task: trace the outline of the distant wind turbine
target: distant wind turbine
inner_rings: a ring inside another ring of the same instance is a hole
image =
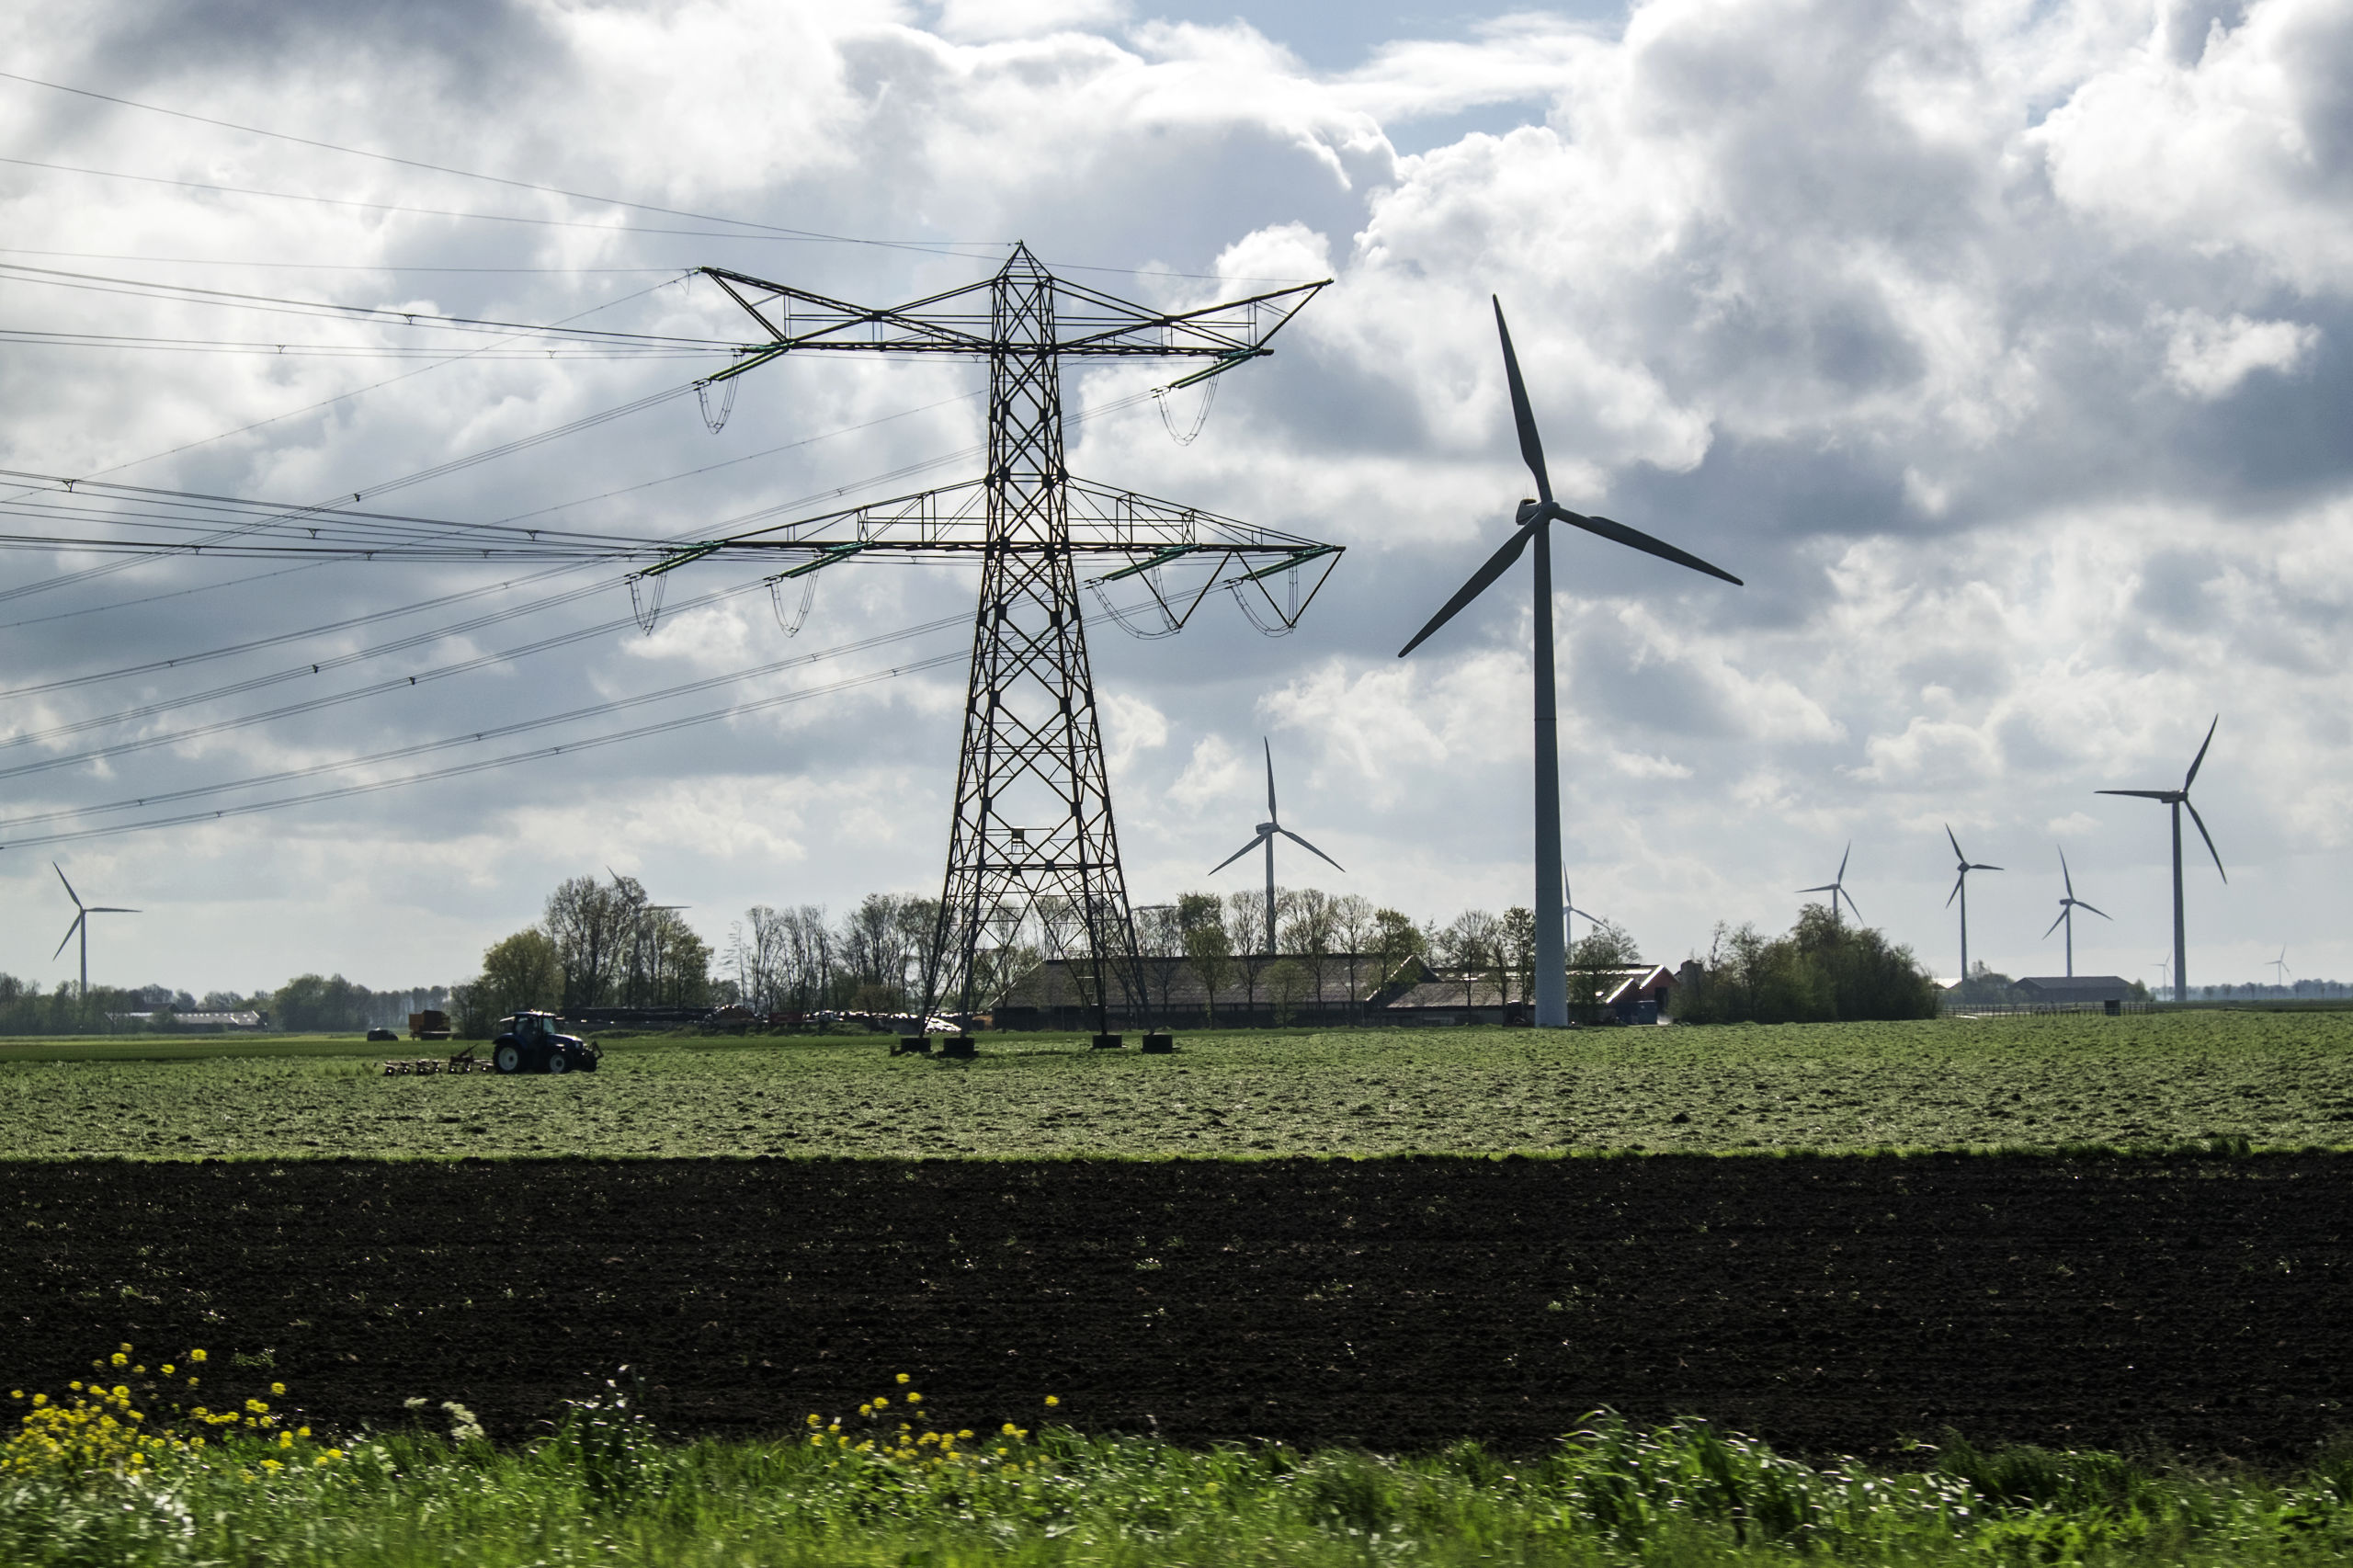
[[[2212,740],[2220,717],[2216,714],[2180,789],[2172,790],[2104,790],[2096,793],[2151,799],[2168,804],[2171,812],[2172,843],[2174,950],[2171,970],[2171,982],[2176,1002],[2187,1002],[2186,966],[2186,938],[2180,823],[2180,812],[2187,808],[2225,882],[2228,877],[2212,841],[2188,794]]]
[[[1839,922],[1839,903],[1842,896],[1859,922],[1863,918],[1843,885],[1843,878],[1851,852],[1851,840],[1843,853],[1838,871],[1832,883],[1797,891],[1803,892],[1827,892],[1832,895],[1828,902],[1836,926]]]
[[[2275,983],[2285,989],[2291,972],[2285,962],[2285,949],[2283,945],[2278,959],[2269,961],[2265,967],[2271,967],[2275,969]]]
[[[1273,846],[1276,835],[1289,838],[1343,871],[1345,868],[1306,839],[1279,824],[1269,741],[1262,741],[1266,749],[1267,785],[1267,820],[1256,825],[1256,837],[1211,870],[1211,876],[1262,845],[1265,851],[1267,942],[1267,955],[1271,956],[1277,952],[1276,933],[1277,917]]]
[[[2063,923],[2066,928],[2066,974],[2072,978],[2072,915],[2075,909],[2080,907],[2104,918],[2113,918],[2090,904],[2075,897],[2072,888],[2072,881],[2062,847],[2059,851],[2063,868],[2063,883],[2066,892],[2060,902],[2061,913],[2051,928],[2046,929],[2045,938]]]
[[[1518,506],[1515,531],[1474,574],[1399,652],[1403,659],[1498,580],[1532,541],[1534,552],[1535,901],[1535,1028],[1563,1028],[1568,1024],[1563,906],[1554,902],[1564,887],[1561,836],[1550,526],[1555,520],[1741,586],[1741,580],[1707,562],[1612,519],[1576,514],[1554,503],[1536,424],[1498,298],[1495,309],[1522,457],[1536,481],[1539,496]]]
[[[2168,986],[2169,965],[2170,960],[2162,956],[2156,962],[2161,973],[2161,989]]]
[[[1970,979],[1967,936],[1966,877],[1971,870],[2003,870],[1999,866],[1969,862],[1947,824],[1948,839],[1952,845],[1958,862],[1958,874],[1954,889],[1948,898],[1948,908],[1952,905],[1956,897],[1960,900],[1960,919],[1961,971],[1961,982],[1964,986]]]
[[[53,860],[52,865],[76,908],[77,914],[52,956],[60,955],[67,944],[74,941],[78,934],[80,940],[80,993],[83,1008],[86,1014],[88,992],[88,916],[100,913],[138,913],[142,911],[116,906],[85,906],[59,866]]]

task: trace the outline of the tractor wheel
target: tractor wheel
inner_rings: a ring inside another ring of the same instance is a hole
[[[562,1074],[570,1071],[572,1063],[568,1054],[561,1051],[551,1051],[547,1062],[546,1071],[552,1074]]]
[[[517,1043],[507,1041],[496,1045],[494,1057],[495,1069],[499,1074],[510,1075],[519,1074],[523,1067],[522,1051]]]

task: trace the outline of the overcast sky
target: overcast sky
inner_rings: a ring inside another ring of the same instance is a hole
[[[472,179],[0,79],[0,468],[305,504],[390,483],[688,382],[726,361],[502,358],[476,336],[305,316],[118,282],[740,340],[756,334],[692,267],[710,263],[881,304],[987,275],[1017,238],[1079,282],[1163,305],[1333,277],[1265,360],[1224,378],[1198,439],[1180,446],[1151,403],[1085,417],[1171,374],[1129,366],[1068,377],[1075,472],[1347,547],[1298,633],[1270,640],[1222,599],[1162,642],[1089,624],[1130,886],[1139,902],[1250,884],[1248,865],[1206,877],[1260,820],[1260,737],[1272,738],[1286,819],[1348,869],[1297,879],[1433,916],[1531,902],[1529,577],[1525,566],[1407,662],[1394,651],[1501,540],[1523,493],[1487,296],[1505,301],[1563,500],[1668,538],[1745,578],[1737,589],[1578,535],[1555,551],[1568,853],[1576,903],[1619,919],[1662,961],[1704,950],[1718,921],[1781,929],[1853,841],[1848,883],[1864,915],[1943,974],[1958,968],[1947,823],[1972,858],[1971,953],[2014,973],[2057,973],[2061,846],[2085,899],[2076,968],[2154,979],[2170,941],[2165,812],[2094,789],[2175,787],[2219,713],[2197,797],[2231,878],[2188,846],[2192,983],[2353,973],[2347,545],[2353,545],[2353,10],[2330,0],[2188,4],[1675,0],[1518,11],[1452,5],[972,0],[920,4],[98,4],[0,17],[0,61],[20,78],[582,196]],[[143,912],[100,918],[95,981],[258,988],[314,969],[384,987],[460,980],[567,874],[627,871],[721,946],[744,908],[938,889],[963,689],[951,667],[604,750],[220,823],[20,848],[27,835],[140,820],[142,810],[23,820],[342,759],[712,676],[970,613],[971,572],[854,563],[827,571],[794,638],[763,590],[404,690],[0,781],[0,969],[52,983],[72,971],[55,857],[86,898]],[[613,570],[160,561],[60,584],[112,556],[0,553],[0,770],[356,689],[630,616]],[[713,435],[690,395],[382,494],[381,509],[683,538],[764,507],[818,509],[960,478],[981,432],[980,368],[832,358],[763,366]],[[230,804],[524,749],[957,652],[955,626],[702,693],[415,761],[201,798]],[[269,649],[28,695],[20,688],[324,626]],[[671,602],[758,582],[757,564],[702,562],[670,577]],[[789,240],[606,203],[598,196],[838,237]],[[518,585],[357,627],[337,623],[498,583]],[[309,675],[306,665],[396,640],[410,647]],[[494,609],[540,604],[497,625],[419,640]],[[266,688],[176,700],[300,669]]]

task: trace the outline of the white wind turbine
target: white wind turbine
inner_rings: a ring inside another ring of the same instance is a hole
[[[1859,923],[1862,920],[1859,911],[1843,886],[1843,878],[1851,852],[1851,840],[1842,854],[1840,865],[1832,883],[1796,891],[1802,893],[1822,892],[1832,894],[1828,902],[1834,919],[1834,926],[1839,923],[1839,903],[1843,896],[1849,910],[1856,914]]]
[[[52,956],[61,955],[65,946],[74,941],[78,934],[80,940],[80,995],[83,1007],[86,1013],[88,992],[88,916],[100,913],[140,913],[140,910],[113,906],[85,906],[60,867],[53,860],[52,865],[76,908],[76,915]]]
[[[1513,565],[1532,542],[1534,549],[1535,910],[1536,971],[1533,1023],[1536,1028],[1565,1028],[1567,1021],[1565,915],[1554,900],[1565,888],[1562,851],[1550,528],[1554,520],[1741,586],[1741,580],[1707,562],[1615,520],[1575,514],[1554,501],[1533,415],[1498,298],[1495,310],[1522,457],[1537,483],[1538,498],[1523,500],[1517,508],[1515,531],[1398,653],[1403,659],[1485,591]]]
[[[2078,899],[2073,894],[2072,881],[2062,847],[2059,851],[2063,868],[2063,882],[2066,892],[2060,902],[2061,913],[2051,928],[2046,928],[2045,938],[2063,923],[2066,928],[2066,975],[2072,978],[2072,915],[2075,909],[2080,907],[2104,918],[2112,918],[2087,903]]]
[[[1267,820],[1256,825],[1255,837],[1211,870],[1211,876],[1263,845],[1265,851],[1267,953],[1269,957],[1277,953],[1276,928],[1277,916],[1273,846],[1276,835],[1289,838],[1344,872],[1345,868],[1310,842],[1279,824],[1269,741],[1261,740],[1266,749],[1267,786]]]

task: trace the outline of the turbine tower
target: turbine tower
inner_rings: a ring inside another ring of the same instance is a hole
[[[2112,918],[2073,894],[2071,877],[2062,846],[2059,851],[2063,870],[2063,883],[2066,892],[2060,902],[2061,913],[2051,927],[2046,929],[2044,939],[2063,923],[2065,926],[2066,975],[2072,978],[2072,916],[2075,908],[2082,908],[2103,918]]]
[[[1947,832],[1958,861],[1957,881],[1952,892],[1949,894],[1947,907],[1951,907],[1956,897],[1960,902],[1960,923],[1961,971],[1961,984],[1965,987],[1970,978],[1967,935],[1966,877],[1971,870],[2003,870],[2000,867],[1987,864],[1968,862],[1948,824]]]
[[[977,359],[988,367],[986,469],[977,480],[677,547],[631,582],[657,597],[662,574],[705,557],[774,551],[800,557],[771,586],[854,559],[976,560],[982,574],[939,922],[924,965],[924,1012],[954,993],[970,1014],[985,968],[995,984],[1028,935],[1075,958],[1102,1030],[1108,1032],[1112,986],[1125,990],[1139,1012],[1149,1007],[1114,824],[1079,592],[1083,585],[1123,627],[1132,612],[1152,618],[1151,636],[1179,631],[1213,589],[1228,589],[1264,631],[1294,627],[1336,562],[1340,548],[1074,478],[1065,464],[1062,369],[1064,358],[1178,359],[1194,367],[1163,391],[1198,383],[1271,352],[1265,345],[1329,279],[1179,312],[1133,303],[1056,277],[1023,244],[993,277],[892,308],[863,307],[725,268],[701,268],[767,335],[701,386],[726,381],[780,358],[847,353]],[[1111,603],[1110,585],[1148,597],[1124,610]],[[1082,584],[1081,562],[1101,571]]]
[[[2275,971],[2275,983],[2285,990],[2292,972],[2287,965],[2285,960],[2285,949],[2283,945],[2278,958],[2268,962],[2264,967],[2272,967]]]
[[[1834,927],[1839,923],[1839,903],[1842,896],[1859,922],[1863,918],[1843,885],[1843,878],[1851,852],[1851,840],[1842,854],[1841,863],[1832,883],[1797,891],[1803,892],[1825,892],[1832,895],[1828,902],[1834,920]]]
[[[2167,804],[2170,810],[2173,887],[2173,948],[2171,983],[2177,1003],[2188,1002],[2186,977],[2186,935],[2180,819],[2186,807],[2225,883],[2228,878],[2210,835],[2188,795],[2220,721],[2216,714],[2180,788],[2173,790],[2109,790],[2095,791],[2101,794],[2152,799]]]
[[[140,913],[140,910],[112,906],[85,906],[60,867],[53,860],[52,864],[76,909],[76,915],[52,956],[60,956],[66,945],[79,936],[80,1001],[86,1020],[88,1000],[88,916],[100,913]]]
[[[1256,825],[1255,837],[1209,873],[1212,875],[1263,845],[1265,853],[1267,955],[1272,957],[1277,953],[1277,920],[1273,844],[1277,835],[1289,838],[1344,872],[1346,869],[1306,839],[1279,824],[1269,741],[1261,738],[1266,749],[1267,790],[1267,820]]]
[[[1740,579],[1688,553],[1614,520],[1573,513],[1553,501],[1538,431],[1498,298],[1495,310],[1521,453],[1536,482],[1539,497],[1519,503],[1514,532],[1477,572],[1399,652],[1403,659],[1494,584],[1532,541],[1534,552],[1535,901],[1535,1028],[1565,1028],[1567,1020],[1564,876],[1562,850],[1554,661],[1550,525],[1556,520],[1741,586]]]

